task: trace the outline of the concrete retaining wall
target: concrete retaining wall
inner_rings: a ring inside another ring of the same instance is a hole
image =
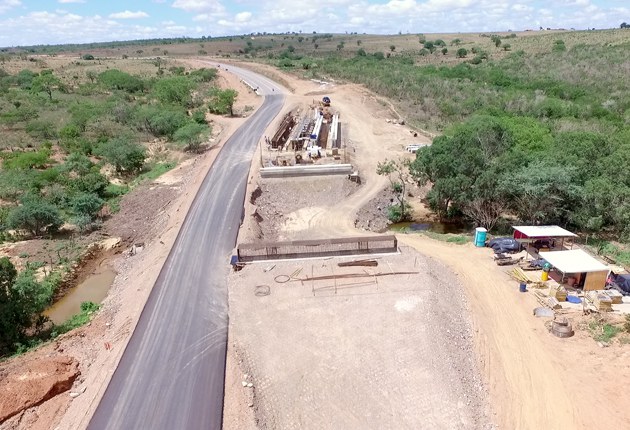
[[[333,165],[314,165],[278,166],[261,168],[260,173],[262,178],[277,177],[309,176],[318,175],[347,175],[352,173],[352,164],[337,164]]]

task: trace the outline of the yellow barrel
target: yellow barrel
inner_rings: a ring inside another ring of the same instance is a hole
[[[541,280],[543,281],[547,281],[548,279],[548,272],[544,271],[543,271],[541,275]]]

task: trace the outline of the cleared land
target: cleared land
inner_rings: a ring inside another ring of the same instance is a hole
[[[264,271],[272,264],[262,263],[248,266],[230,277],[230,336],[231,360],[238,360],[240,372],[231,372],[226,387],[228,400],[235,395],[234,390],[252,398],[253,416],[259,428],[377,429],[454,428],[468,429],[485,427],[489,420],[484,414],[485,394],[473,350],[472,336],[463,291],[456,278],[440,263],[405,247],[401,255],[378,258],[378,268],[369,268],[368,273],[411,271],[419,274],[304,282],[293,281],[282,284],[274,281],[275,276],[301,270],[299,277],[363,272],[363,268],[338,268],[338,258],[276,264],[272,270]],[[225,428],[246,428],[247,406],[242,403],[226,403]],[[252,387],[243,387],[242,381],[252,383]]]

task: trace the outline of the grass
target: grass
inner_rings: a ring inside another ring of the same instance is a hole
[[[588,328],[591,335],[595,341],[608,343],[618,334],[623,331],[621,327],[608,323],[607,323],[600,319],[595,319],[588,323]]]
[[[73,316],[65,322],[59,325],[54,326],[53,330],[51,333],[51,338],[53,338],[79,327],[84,325],[90,321],[93,314],[100,309],[100,305],[92,302],[83,302],[81,305],[81,312]]]
[[[166,162],[164,163],[156,163],[150,166],[148,170],[139,175],[134,181],[134,185],[141,183],[145,181],[152,181],[156,179],[165,173],[171,170],[176,166],[176,162]]]
[[[462,245],[471,242],[471,238],[469,236],[461,235],[449,234],[451,233],[445,234],[437,233],[429,231],[422,231],[421,233],[435,240],[443,241],[449,243],[453,243],[458,245]]]
[[[601,239],[589,239],[587,246],[599,255],[607,256],[615,260],[619,264],[626,267],[630,267],[630,249],[625,245]]]

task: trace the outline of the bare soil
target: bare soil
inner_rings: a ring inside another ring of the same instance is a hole
[[[366,269],[370,273],[408,271],[419,273],[373,278],[278,283],[275,277],[300,271],[299,277],[363,272],[363,268],[338,268],[336,259],[252,264],[230,277],[230,349],[238,371],[231,370],[232,383],[227,385],[228,396],[241,396],[241,402],[225,404],[225,428],[286,428],[351,429],[380,428],[458,428],[462,429],[489,428],[484,389],[474,355],[466,301],[457,279],[440,263],[405,247],[401,254],[378,258],[379,267]]]

